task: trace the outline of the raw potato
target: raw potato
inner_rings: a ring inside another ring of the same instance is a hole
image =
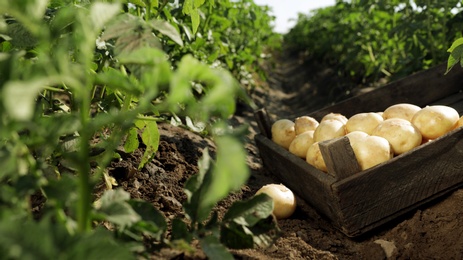
[[[351,146],[353,142],[360,142],[364,140],[364,138],[368,137],[369,135],[366,133],[362,131],[354,131],[347,134],[346,133],[346,137],[348,137],[349,141],[351,144]]]
[[[271,128],[272,137],[272,141],[281,146],[287,150],[288,150],[291,143],[295,137],[296,136],[295,131],[294,122],[288,119],[280,119],[273,123],[273,124]]]
[[[353,132],[346,135],[349,139],[352,148],[359,164],[361,169],[365,170],[384,162],[393,158],[393,152],[391,147],[388,141],[384,138],[377,136],[371,136],[367,135],[362,137],[361,135],[356,132]]]
[[[365,112],[367,113],[360,113],[356,114],[349,118],[346,124],[346,132],[349,133],[355,131],[360,131],[364,132],[368,134],[371,134],[376,127],[382,122],[384,121],[382,116],[377,113],[369,112]]]
[[[401,103],[390,106],[385,111],[384,109],[383,116],[384,120],[392,118],[399,118],[404,119],[408,121],[411,121],[416,112],[420,111],[422,109],[419,106],[407,103]]]
[[[327,119],[329,120],[324,120],[320,122],[319,126],[316,129],[314,133],[314,142],[319,142],[332,139],[335,138],[344,136],[346,134],[345,127],[345,123],[344,125],[341,121],[334,119]]]
[[[302,116],[295,119],[295,129],[296,135],[298,135],[304,132],[308,131],[315,130],[319,124],[319,123],[315,118],[308,116]]]
[[[307,163],[324,172],[327,172],[327,168],[324,160],[319,147],[319,143],[315,141],[309,148],[307,152],[306,159]]]
[[[457,111],[453,108],[448,106],[440,105],[435,105],[431,106],[426,106],[416,113],[412,119],[411,123],[418,128],[422,135],[426,139],[434,139],[439,137],[454,129],[460,117]]]
[[[404,119],[398,118],[392,118],[386,120],[378,125],[373,131],[372,135],[382,137],[388,140],[392,147],[395,155],[398,155],[406,152],[422,144],[422,136],[418,128],[416,127],[410,122]]]
[[[320,122],[327,120],[333,119],[338,120],[344,124],[346,124],[348,120],[344,115],[337,113],[330,113],[326,115],[325,115]]]
[[[457,122],[455,129],[456,128],[463,127],[463,116],[461,116]]]
[[[294,138],[289,147],[289,152],[290,152],[299,157],[305,159],[307,154],[308,149],[314,142],[313,138],[314,132],[313,130],[309,130],[298,135]]]
[[[265,193],[273,199],[274,204],[273,215],[278,219],[282,219],[290,217],[295,211],[297,205],[296,198],[292,191],[285,186],[281,184],[268,184],[259,189],[256,193],[257,194]]]

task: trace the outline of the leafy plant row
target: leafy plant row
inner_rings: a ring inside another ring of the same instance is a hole
[[[249,174],[242,142],[243,130],[229,127],[226,120],[235,112],[237,98],[252,105],[242,85],[251,86],[251,75],[266,47],[278,47],[278,37],[272,33],[266,8],[257,6],[251,1],[206,0],[162,1],[153,0],[115,1],[65,0],[17,0],[0,2],[0,164],[3,168],[0,175],[0,253],[8,259],[128,259],[147,254],[143,246],[147,238],[160,248],[167,246],[186,248],[195,238],[210,258],[232,259],[226,247],[239,248],[270,244],[275,237],[277,228],[271,214],[272,202],[266,194],[233,205],[220,221],[212,210],[214,205],[246,182]],[[111,161],[122,159],[115,149],[122,145],[125,153],[131,153],[143,144],[145,151],[138,170],[153,158],[158,148],[160,137],[157,123],[170,121],[185,125],[212,138],[218,147],[213,159],[206,149],[199,166],[200,172],[187,181],[185,189],[188,199],[183,206],[186,218],[179,218],[169,222],[149,202],[132,199],[126,191],[108,189],[96,202],[93,193],[95,184],[105,181],[111,184],[106,168]],[[110,223],[111,229],[102,228],[102,223]],[[167,230],[173,230],[168,238]]]
[[[382,79],[393,80],[430,67],[445,62],[447,55],[446,51],[455,39],[462,36],[463,18],[461,2],[456,0],[442,1],[425,0],[421,1],[407,1],[389,0],[385,1],[365,0],[346,1],[338,0],[334,6],[316,10],[309,14],[300,14],[296,25],[284,38],[285,43],[294,51],[306,51],[311,57],[331,66],[337,70],[340,75],[348,77],[356,84],[368,84]]]

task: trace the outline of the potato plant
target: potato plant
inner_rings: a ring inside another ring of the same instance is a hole
[[[360,84],[368,85],[381,81],[386,82],[390,80],[394,80],[445,62],[446,58],[445,51],[455,39],[461,37],[462,7],[461,2],[456,0],[448,1],[348,1],[338,0],[334,6],[319,9],[307,14],[300,14],[296,24],[284,38],[284,42],[288,45],[288,49],[298,52],[305,52],[310,57],[330,66],[341,75],[347,78],[356,86]],[[322,89],[323,93],[330,95],[336,94],[341,96],[332,96],[333,99],[345,97],[351,89],[344,85],[345,96],[339,94],[340,90]]]
[[[249,247],[271,243],[274,237],[263,232],[256,236],[248,230],[256,229],[269,231],[278,229],[271,217],[272,206],[270,198],[264,195],[234,205],[220,223],[212,212],[214,204],[245,183],[249,175],[241,140],[242,130],[229,128],[225,121],[234,113],[237,99],[249,102],[244,89],[233,71],[212,66],[216,58],[205,59],[198,54],[208,52],[204,46],[188,47],[207,35],[199,32],[212,32],[208,18],[199,15],[201,9],[223,1],[180,1],[178,6],[170,1],[101,1],[19,0],[0,2],[0,160],[3,170],[0,174],[0,232],[5,235],[0,238],[0,251],[4,257],[13,259],[35,257],[46,259],[98,258],[102,255],[109,259],[119,258],[130,259],[143,252],[143,239],[147,236],[157,241],[160,246],[174,246],[166,237],[167,223],[162,214],[147,202],[131,199],[128,193],[121,190],[108,190],[98,201],[94,201],[92,192],[95,183],[108,179],[105,170],[111,160],[120,158],[115,149],[122,144],[126,152],[132,152],[139,146],[138,131],[146,148],[140,168],[157,152],[160,138],[156,123],[170,121],[184,124],[211,137],[217,144],[217,157],[210,160],[206,151],[198,174],[190,179],[185,187],[189,200],[183,205],[189,220],[175,220],[172,228],[177,239],[188,242],[198,238],[207,255],[224,259],[232,257],[225,247]],[[45,200],[39,217],[34,213],[29,200],[39,193]],[[104,221],[111,222],[115,229],[109,231],[92,225]],[[255,13],[264,19],[270,19],[263,9],[253,8]],[[233,235],[247,238],[238,244]],[[246,65],[257,61],[243,59]],[[194,237],[184,236],[186,230]],[[97,136],[98,142],[91,142]]]

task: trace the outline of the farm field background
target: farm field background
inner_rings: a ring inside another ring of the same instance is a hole
[[[18,0],[0,2],[0,161],[3,168],[0,174],[0,259],[369,259],[386,259],[461,258],[463,253],[462,229],[463,191],[459,190],[361,238],[349,239],[337,230],[311,206],[299,198],[296,212],[289,219],[277,220],[272,217],[272,200],[266,195],[253,196],[262,185],[280,182],[263,167],[253,138],[259,131],[252,112],[264,106],[273,120],[318,109],[443,63],[448,63],[448,69],[461,70],[463,19],[460,1],[336,1],[335,5],[300,14],[294,27],[285,34],[274,33],[269,7],[259,5],[251,0],[192,0],[170,1],[147,0],[105,1],[79,0]]]

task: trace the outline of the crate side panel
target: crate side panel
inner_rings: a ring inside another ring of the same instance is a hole
[[[259,134],[254,137],[265,168],[278,178],[285,185],[307,202],[317,208],[320,212],[333,221],[333,224],[340,225],[339,209],[337,202],[337,198],[332,197],[331,186],[335,181],[333,177],[314,168],[306,163],[304,160],[293,155],[288,151],[277,145],[269,139]]]
[[[452,70],[445,76],[446,64],[442,64],[433,68],[419,72],[407,77],[390,83],[373,91],[347,99],[336,104],[310,113],[310,116],[320,119],[325,115],[331,112],[344,114],[347,118],[357,113],[382,111],[391,105],[399,103],[411,103],[422,107],[435,101],[450,95],[456,93],[462,89],[461,82],[463,82],[463,73],[459,70]]]
[[[406,208],[412,208],[420,202],[437,194],[442,193],[463,182],[463,129],[460,129],[406,154],[397,157],[382,165],[363,172],[358,175],[333,184],[333,191],[339,198],[340,209],[344,217],[344,228],[350,232],[354,232],[381,220],[389,217]]]

